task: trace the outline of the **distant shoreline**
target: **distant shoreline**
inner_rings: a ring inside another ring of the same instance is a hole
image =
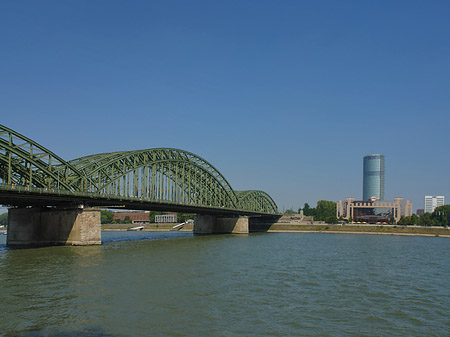
[[[279,223],[275,224],[262,225],[253,228],[254,231],[259,232],[288,232],[311,233],[351,234],[368,234],[391,235],[411,236],[442,237],[450,237],[450,229],[442,227],[412,227],[393,225],[355,225],[351,224],[347,225],[317,224],[298,224]]]
[[[349,225],[345,225],[341,226],[337,225],[328,225],[324,224],[318,225],[277,224],[268,225],[262,228],[259,226],[252,228],[251,233],[259,233],[263,232],[272,233],[317,233],[340,234],[392,235],[405,236],[441,237],[446,238],[450,238],[450,229],[442,228],[416,227],[388,226],[381,226],[363,225],[359,226]],[[152,227],[142,229],[145,231],[152,232],[165,231],[170,231],[172,226],[160,226],[162,227],[150,226]],[[102,231],[127,231],[127,227],[124,226],[112,228],[107,225],[102,226]],[[179,231],[186,232],[193,231],[192,225],[190,228],[184,228]],[[6,230],[0,230],[0,235],[6,234]]]
[[[139,224],[101,224],[102,231],[126,231],[131,228],[138,226],[143,226],[142,231],[168,231],[172,230],[173,226],[177,225],[179,223],[171,223],[157,224],[153,223],[149,224]],[[193,224],[187,224],[179,231],[193,231]]]
[[[306,230],[268,230],[267,233],[313,233],[336,234],[351,234],[386,235],[409,236],[437,237],[441,237],[450,238],[450,235],[440,234],[414,233],[409,233],[387,232],[376,232],[354,231],[322,231],[316,230],[318,231]]]
[[[450,229],[441,227],[410,227],[394,225],[355,225],[351,224],[347,225],[321,224],[302,224],[282,223],[251,225],[251,233],[265,232],[272,233],[319,233],[342,234],[366,234],[389,235],[412,236],[437,237],[450,237]],[[145,225],[143,231],[170,231],[174,224],[163,224],[161,225],[152,224]],[[102,231],[126,231],[130,225],[120,224],[113,225],[102,225]],[[182,229],[184,232],[193,230],[193,226],[191,225]]]

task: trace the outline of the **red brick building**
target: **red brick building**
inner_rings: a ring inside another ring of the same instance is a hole
[[[138,223],[150,223],[150,212],[146,211],[144,212],[115,212],[113,215],[113,220],[118,220],[123,221],[128,217],[131,221],[133,224]]]

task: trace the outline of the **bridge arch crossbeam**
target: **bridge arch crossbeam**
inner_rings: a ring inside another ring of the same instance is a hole
[[[234,208],[237,206],[232,203],[232,198],[212,176],[203,168],[191,163],[181,163],[177,161],[167,160],[153,163],[152,166],[146,166],[125,171],[116,172],[115,176],[107,179],[100,178],[101,184],[98,189],[99,193],[117,195],[140,198],[158,201],[166,201],[207,206],[226,207]]]
[[[104,171],[103,174],[110,174],[105,171],[114,166],[116,170],[123,170],[138,165],[143,166],[148,163],[164,160],[178,160],[184,162],[192,162],[204,168],[219,181],[228,192],[234,192],[230,185],[218,170],[208,162],[199,156],[183,150],[168,148],[157,148],[153,149],[107,153],[100,154],[83,157],[69,161],[88,175],[93,176],[97,175],[97,171]],[[95,189],[95,186],[90,186],[90,189]],[[237,198],[234,200],[237,202]]]
[[[274,214],[278,211],[276,203],[273,200],[266,192],[258,190],[251,190],[247,191],[235,191],[239,199],[239,204],[241,208],[251,211],[261,211],[266,213],[270,213]]]
[[[80,179],[81,175],[74,167],[55,154],[39,144],[28,138],[0,124],[0,179],[1,183],[10,185],[15,184],[32,187],[51,188],[56,188],[61,187],[70,190],[77,190],[75,180]]]
[[[108,153],[81,158],[71,161],[83,171],[88,173],[90,180],[96,185],[88,187],[92,191],[109,194],[139,197],[147,199],[162,201],[182,202],[206,206],[237,208],[238,200],[232,188],[221,174],[210,164],[203,159],[183,150],[171,149],[151,149],[149,150],[131,151]]]

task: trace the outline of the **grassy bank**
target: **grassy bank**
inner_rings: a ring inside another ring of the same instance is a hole
[[[337,233],[376,234],[408,235],[435,236],[450,237],[450,229],[442,228],[418,227],[395,226],[367,225],[340,225],[322,224],[318,225],[306,224],[283,224],[280,223],[269,226],[259,226],[257,225],[252,228],[252,231],[283,232],[292,232]]]

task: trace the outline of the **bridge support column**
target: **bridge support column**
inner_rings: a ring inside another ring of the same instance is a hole
[[[101,244],[101,235],[100,210],[89,208],[72,208],[68,209],[48,208],[13,208],[9,210],[8,219],[7,246],[38,246],[61,245],[94,245]]]
[[[194,234],[217,234],[222,233],[245,234],[249,234],[249,217],[245,216],[231,217],[219,217],[208,215],[196,215],[194,219]]]

